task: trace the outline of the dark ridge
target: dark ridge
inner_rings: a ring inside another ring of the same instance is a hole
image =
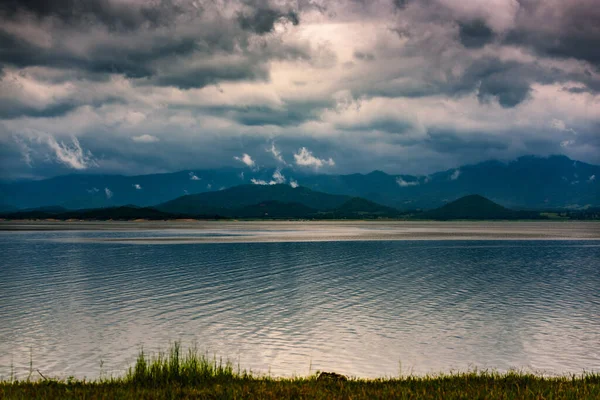
[[[506,220],[515,219],[538,219],[542,218],[539,212],[531,211],[515,211],[504,207],[480,195],[475,194],[462,197],[439,208],[422,213],[415,217],[424,219],[447,220],[475,219],[476,220],[495,220],[502,219]]]
[[[121,207],[113,207],[97,209],[80,210],[55,213],[37,210],[29,211],[22,211],[0,214],[0,218],[14,220],[41,220],[45,219],[68,220],[96,220],[100,221],[113,220],[118,220],[122,221],[139,219],[154,220],[169,220],[185,218],[192,218],[190,215],[167,213],[151,208],[128,207],[125,206]],[[219,215],[196,215],[193,218],[219,218]]]
[[[285,203],[277,201],[266,201],[260,203],[244,207],[228,212],[232,216],[238,218],[312,218],[318,211],[299,203]]]
[[[243,208],[265,202],[296,203],[319,211],[323,211],[337,208],[351,198],[349,196],[335,195],[319,192],[303,187],[292,188],[290,185],[279,184],[275,185],[241,185],[215,192],[210,192],[184,196],[175,199],[155,206],[159,210],[172,213],[197,214],[216,213]]]
[[[342,213],[375,214],[379,214],[388,216],[393,215],[397,215],[400,213],[396,209],[382,205],[366,199],[358,197],[354,197],[349,200],[336,209],[335,212]]]

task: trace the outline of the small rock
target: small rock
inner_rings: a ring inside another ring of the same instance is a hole
[[[349,379],[345,376],[337,373],[331,372],[321,372],[317,378],[317,381],[336,382],[343,382],[348,380]]]

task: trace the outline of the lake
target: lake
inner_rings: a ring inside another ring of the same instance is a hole
[[[27,378],[30,362],[45,375],[97,378],[101,375],[121,374],[133,363],[140,348],[150,353],[165,349],[175,339],[254,371],[278,376],[305,375],[322,369],[365,378],[487,368],[503,371],[512,368],[554,374],[600,371],[600,225],[592,223],[225,223],[183,223],[1,223],[0,240],[0,379],[9,379],[12,370],[18,377]]]

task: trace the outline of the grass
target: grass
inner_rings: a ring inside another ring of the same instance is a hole
[[[0,382],[0,399],[280,399],[284,398],[303,399],[472,399],[600,399],[600,374],[592,374],[564,377],[547,377],[517,372],[498,373],[494,372],[474,372],[429,376],[413,376],[385,379],[350,379],[346,381],[331,379],[319,379],[318,374],[302,378],[276,378],[254,375],[235,367],[230,363],[200,355],[193,348],[183,353],[179,343],[175,343],[168,351],[149,358],[142,350],[139,355],[134,366],[122,377],[102,378],[96,381],[47,379],[41,376],[39,380],[14,380]]]

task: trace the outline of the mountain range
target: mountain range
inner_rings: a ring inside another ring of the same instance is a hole
[[[583,209],[600,205],[600,167],[560,156],[541,157],[525,156],[510,162],[488,161],[422,176],[389,174],[379,171],[363,174],[333,175],[303,172],[290,168],[257,170],[229,168],[209,170],[189,170],[171,173],[133,176],[113,175],[75,174],[36,181],[0,182],[0,212],[5,212],[51,206],[58,206],[73,210],[132,205],[138,207],[157,206],[159,210],[166,210],[173,204],[186,204],[188,195],[208,194],[207,199],[214,199],[211,206],[230,210],[256,206],[256,199],[241,200],[245,195],[240,194],[236,204],[221,203],[219,192],[224,189],[238,187],[241,192],[252,186],[267,187],[285,183],[291,190],[286,198],[261,199],[274,208],[278,202],[299,204],[313,210],[323,209],[322,201],[331,201],[337,207],[356,197],[384,206],[403,211],[436,208],[467,195],[476,193],[512,209],[550,210],[555,209]],[[336,196],[308,204],[301,202],[302,194],[308,189]],[[185,215],[185,205],[181,211]]]
[[[91,220],[95,221],[124,220],[229,219],[259,219],[263,220],[284,219],[308,219],[313,220],[336,219],[409,219],[444,220],[513,220],[536,219],[600,219],[600,208],[589,208],[585,210],[572,210],[560,212],[521,211],[508,209],[480,195],[469,195],[432,210],[424,211],[401,212],[395,209],[378,204],[362,198],[328,194],[304,188],[293,188],[285,183],[267,186],[243,185],[218,191],[185,196],[151,207],[124,206],[76,210],[67,210],[61,207],[45,207],[14,212],[0,212],[0,219],[17,220]]]
[[[13,219],[102,220],[127,220],[146,219],[151,220],[188,219],[255,218],[264,219],[357,219],[396,218],[402,215],[398,210],[371,202],[365,199],[347,196],[327,194],[302,187],[294,188],[286,184],[276,184],[274,185],[241,185],[219,191],[188,195],[151,207],[139,207],[131,205],[90,209],[68,210],[59,206],[38,208],[25,210],[0,212],[0,218]]]

